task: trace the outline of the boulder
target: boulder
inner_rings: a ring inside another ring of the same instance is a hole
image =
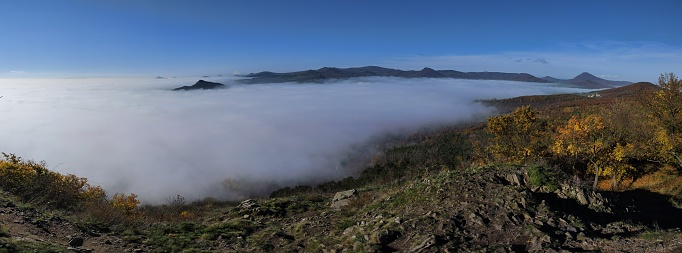
[[[356,189],[352,189],[350,190],[339,192],[337,192],[334,197],[331,204],[331,208],[338,209],[342,207],[346,206],[350,204],[351,199],[355,198],[359,195],[358,194]]]
[[[259,206],[255,200],[251,199],[248,199],[241,202],[238,207],[242,209],[250,210],[255,208],[259,207]]]
[[[70,244],[68,245],[75,247],[79,247],[83,246],[84,242],[84,239],[79,237],[74,237],[70,239],[68,243]]]
[[[522,182],[519,178],[519,177],[520,176],[515,173],[510,173],[505,176],[505,178],[510,185],[515,186],[522,186]]]

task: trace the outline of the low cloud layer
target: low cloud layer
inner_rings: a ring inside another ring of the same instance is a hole
[[[110,192],[133,192],[150,203],[162,203],[167,197],[179,194],[191,199],[210,197],[234,200],[244,193],[229,190],[237,182],[263,182],[281,186],[302,183],[310,183],[347,176],[349,172],[338,166],[351,146],[388,132],[408,131],[429,125],[464,121],[491,113],[492,109],[473,102],[477,99],[513,97],[521,95],[575,92],[580,90],[558,87],[551,84],[443,79],[407,79],[379,78],[357,79],[325,84],[289,84],[235,85],[228,89],[201,91],[175,92],[168,89],[193,83],[196,79],[178,79],[153,80],[131,79],[28,79],[0,80],[0,151],[14,153],[28,159],[45,160],[51,169],[88,178],[92,183],[101,185]],[[258,185],[241,185],[236,188],[259,192]],[[230,80],[212,80],[230,84]]]

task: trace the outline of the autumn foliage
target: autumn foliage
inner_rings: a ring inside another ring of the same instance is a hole
[[[495,161],[505,161],[517,163],[522,163],[541,156],[546,128],[544,122],[539,119],[537,111],[527,106],[523,106],[508,114],[489,118],[487,122],[488,131],[492,136],[492,144],[487,148]]]
[[[680,168],[682,168],[682,80],[680,80],[672,73],[664,73],[659,78],[659,86],[662,88],[654,94],[650,102],[652,109],[652,119],[658,122],[661,128],[658,138],[663,152],[663,158],[666,162],[675,163]]]
[[[486,149],[495,162],[527,163],[539,159],[560,166],[567,173],[577,175],[592,175],[592,186],[597,188],[600,178],[610,178],[613,190],[619,187],[624,177],[635,177],[642,174],[641,163],[671,164],[682,170],[682,82],[673,73],[665,73],[659,79],[659,89],[650,94],[645,101],[629,100],[613,100],[609,105],[598,107],[578,107],[562,111],[573,113],[568,119],[562,119],[547,113],[543,116],[535,109],[528,106],[522,106],[508,114],[488,118],[487,129],[491,137],[490,142]]]
[[[92,202],[96,202],[105,197],[105,193],[101,187],[88,184],[87,179],[77,177],[73,175],[63,175],[59,173],[48,170],[43,162],[25,161],[17,155],[2,153],[3,157],[0,161],[0,186],[4,190],[15,194],[20,197],[25,201],[41,206],[57,209],[76,210],[82,208],[87,203]]]
[[[107,199],[105,191],[99,186],[91,185],[86,179],[72,175],[64,175],[47,169],[44,162],[27,161],[13,154],[2,153],[3,158],[0,159],[0,189],[12,193],[26,202],[45,209],[64,210],[71,212],[90,212],[107,213],[111,216],[116,216],[120,217],[134,213],[137,206],[140,202],[136,199],[136,195],[115,194],[111,200]]]

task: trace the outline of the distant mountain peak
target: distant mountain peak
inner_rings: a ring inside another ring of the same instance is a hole
[[[596,76],[587,72],[583,72],[571,79],[559,79],[549,76],[544,77],[543,79],[551,82],[569,84],[578,87],[590,89],[599,89],[617,87],[626,85],[631,84],[631,82],[623,81],[615,81],[603,79]]]
[[[591,74],[587,72],[582,72],[582,73],[572,79],[572,80],[576,81],[591,80],[589,81],[600,80],[605,80]]]
[[[440,78],[445,76],[437,71],[431,68],[426,67],[421,70],[420,70],[416,76],[421,77]]]

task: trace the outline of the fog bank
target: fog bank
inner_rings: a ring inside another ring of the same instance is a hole
[[[339,166],[349,147],[386,132],[408,131],[433,124],[460,122],[491,113],[492,109],[472,101],[479,99],[515,97],[521,95],[577,92],[583,90],[559,87],[555,84],[445,79],[362,78],[322,84],[288,84],[232,85],[229,89],[190,91],[169,91],[176,87],[193,84],[198,78],[179,78],[175,79],[30,79],[0,80],[0,151],[14,153],[27,159],[46,160],[50,169],[89,178],[91,183],[101,185],[109,192],[131,192],[139,195],[141,200],[162,204],[167,197],[179,194],[189,199],[208,197],[231,199],[242,197],[246,193],[232,191],[225,180],[268,182],[283,186],[301,183],[311,183],[347,176],[348,172]],[[267,190],[248,185],[242,187],[255,193]],[[206,79],[230,84],[234,82],[221,78]]]

